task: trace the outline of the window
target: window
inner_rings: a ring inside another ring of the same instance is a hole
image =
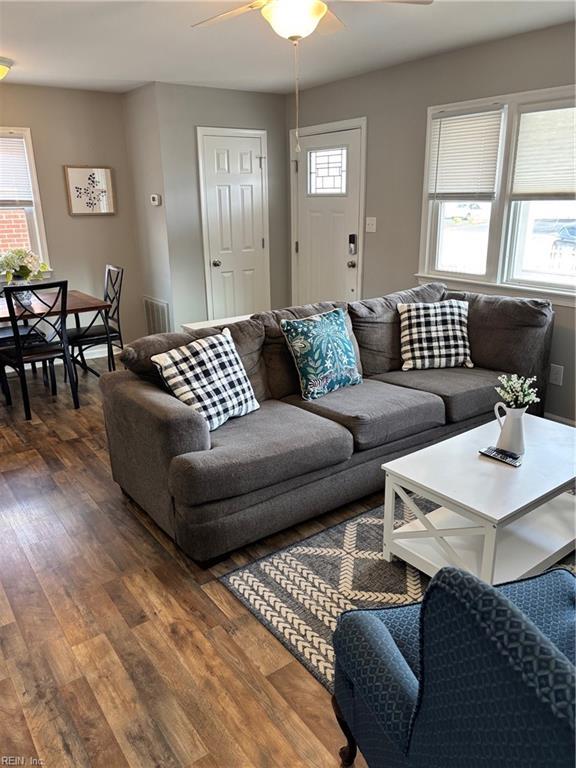
[[[346,189],[347,147],[308,151],[308,195],[346,195]]]
[[[541,283],[566,287],[576,284],[576,202],[573,198],[575,185],[574,148],[575,135],[575,108],[563,108],[524,112],[520,114],[511,199],[510,234],[508,245],[510,280],[525,283]]]
[[[28,129],[0,129],[0,252],[15,248],[29,249],[40,255],[44,262],[48,263],[39,199],[34,189],[37,189],[30,136]]]
[[[485,275],[489,226],[492,207],[491,202],[480,202],[473,200],[456,202],[441,202],[438,209],[438,239],[437,268],[443,271],[474,275]]]
[[[471,275],[484,275],[486,271],[489,227],[492,213],[492,202],[495,196],[502,118],[502,110],[493,110],[480,113],[435,117],[431,123],[430,158],[428,181],[428,190],[436,248],[436,268],[441,271]]]
[[[430,109],[420,275],[475,282],[528,286],[559,291],[574,291],[576,284],[575,117],[576,111],[568,89],[560,88],[450,106]]]

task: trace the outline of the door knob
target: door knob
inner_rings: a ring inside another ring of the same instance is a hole
[[[222,264],[221,260],[216,259],[212,261],[212,266],[215,267],[221,267],[222,265]]]
[[[354,260],[349,260],[347,263],[347,267],[353,269],[351,268],[356,268],[357,264],[358,263]]]

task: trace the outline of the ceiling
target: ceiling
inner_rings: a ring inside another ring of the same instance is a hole
[[[116,2],[112,1],[18,2],[0,2],[0,54],[16,61],[8,82],[118,91],[126,91],[146,82],[155,81],[284,93],[292,88],[292,56],[290,43],[276,36],[257,11],[214,26],[191,29],[190,24],[243,3],[214,0],[187,2]],[[379,3],[346,3],[330,0],[330,6],[346,24],[346,29],[333,35],[315,34],[301,44],[302,84],[307,87],[483,41],[574,20],[574,3],[570,0],[437,0],[430,7]]]

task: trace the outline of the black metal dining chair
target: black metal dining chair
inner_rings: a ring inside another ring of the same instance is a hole
[[[90,323],[86,327],[81,327],[79,314],[75,314],[76,328],[68,330],[69,343],[72,351],[73,362],[85,370],[99,376],[99,372],[87,365],[84,353],[87,349],[106,344],[108,352],[108,371],[115,371],[115,364],[113,347],[123,349],[123,341],[120,320],[120,306],[124,268],[107,264],[105,270],[104,300],[110,303],[110,308],[96,312]]]
[[[58,394],[54,366],[56,360],[61,359],[67,372],[73,401],[75,408],[79,408],[79,403],[76,372],[72,363],[66,329],[68,282],[64,281],[45,282],[34,288],[28,287],[32,297],[32,304],[24,300],[22,288],[17,286],[4,288],[4,293],[13,335],[13,346],[0,346],[0,385],[8,407],[12,405],[12,399],[6,371],[7,367],[15,370],[19,378],[26,420],[31,420],[30,402],[26,378],[26,365],[40,363],[48,366],[52,395]]]
[[[14,335],[11,323],[0,323],[0,349],[3,347],[13,347],[15,342],[14,339]],[[31,329],[26,320],[20,325],[20,333],[23,335],[30,333]],[[31,366],[33,375],[36,376],[37,372],[36,365],[34,362]],[[0,288],[0,298],[2,298],[4,290],[4,286]]]

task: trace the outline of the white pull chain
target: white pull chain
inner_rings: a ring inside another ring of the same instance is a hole
[[[299,40],[293,41],[294,53],[294,67],[295,89],[296,126],[295,131],[295,153],[301,153],[299,130],[300,117],[299,113],[300,109],[299,98],[300,76],[299,57]]]

